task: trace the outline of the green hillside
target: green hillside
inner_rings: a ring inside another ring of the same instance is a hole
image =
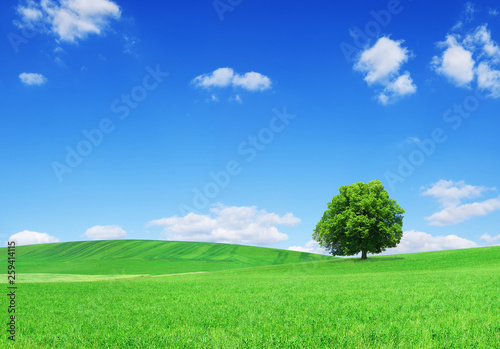
[[[109,241],[95,241],[56,243],[39,245],[20,246],[16,248],[17,260],[17,272],[22,273],[46,273],[96,275],[157,275],[179,273],[222,270],[315,261],[332,259],[334,257],[293,251],[238,245],[213,243],[136,240],[111,240]],[[0,253],[4,253],[5,247]]]
[[[89,278],[93,282],[65,282],[56,275],[48,282],[18,282],[16,320],[18,324],[17,340],[15,344],[8,342],[5,335],[0,340],[0,347],[11,348],[483,348],[500,348],[500,247],[491,247],[400,255],[371,257],[367,260],[333,258],[305,263],[277,264],[284,261],[278,250],[253,248],[246,250],[243,246],[187,243],[184,247],[207,248],[204,259],[208,261],[222,259],[234,248],[233,259],[238,260],[253,251],[253,257],[262,256],[268,260],[269,265],[175,276],[107,279]],[[55,263],[59,257],[78,268],[92,261],[90,253],[77,253],[76,246],[115,246],[117,250],[97,249],[96,255],[129,257],[118,261],[134,261],[118,246],[131,244],[144,259],[150,254],[141,248],[154,242],[120,241],[116,245],[109,242],[60,244],[19,248],[26,259],[42,256]],[[308,254],[290,253],[288,261],[307,259]],[[8,297],[0,297],[0,307],[7,309]],[[58,250],[58,256],[50,256],[51,248]],[[207,252],[219,246],[219,254]]]

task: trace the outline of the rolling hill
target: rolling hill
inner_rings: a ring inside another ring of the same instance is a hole
[[[162,241],[154,240],[111,240],[102,241],[69,242],[22,246],[16,248],[17,259],[16,264],[19,273],[45,273],[95,275],[155,275],[223,270],[316,261],[333,259],[334,257],[301,252],[250,246],[214,243]]]

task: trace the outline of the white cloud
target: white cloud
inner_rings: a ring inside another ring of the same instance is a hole
[[[355,70],[365,73],[364,79],[369,86],[374,85],[380,85],[384,88],[378,95],[378,101],[384,105],[392,103],[400,97],[415,93],[417,88],[407,71],[400,75],[400,69],[403,64],[407,62],[411,55],[407,48],[401,46],[404,41],[398,41],[392,40],[388,37],[382,37],[371,47],[367,48],[362,52],[354,66]]]
[[[41,11],[34,7],[25,7],[19,6],[17,11],[21,14],[23,19],[27,21],[37,21],[41,19],[43,15]],[[30,1],[31,5],[32,4],[34,2]]]
[[[445,42],[438,43],[438,47],[445,48],[441,57],[435,56],[431,63],[431,67],[438,73],[448,78],[455,86],[464,87],[470,87],[470,84],[476,80],[478,88],[489,93],[487,97],[494,98],[500,98],[500,48],[496,41],[492,39],[491,34],[487,27],[487,24],[483,24],[470,31],[463,39],[459,34],[448,35]]]
[[[490,190],[496,190],[496,188],[490,188],[483,186],[477,186],[467,185],[463,180],[455,182],[451,180],[441,180],[428,187],[423,187],[420,189],[427,189],[421,194],[425,196],[431,196],[437,199],[438,202],[445,207],[454,206],[458,205],[462,199],[480,197],[483,192]]]
[[[425,190],[421,195],[434,197],[441,205],[443,209],[424,219],[431,225],[441,226],[455,224],[459,223],[474,217],[484,216],[500,208],[500,198],[460,205],[463,199],[468,199],[482,196],[483,192],[497,189],[494,187],[490,188],[483,186],[477,186],[467,185],[464,180],[456,182],[444,180],[441,180],[429,187],[423,187],[420,189]]]
[[[490,9],[488,11],[489,15],[494,16],[498,16],[499,12],[497,9],[488,8]]]
[[[488,58],[492,58],[494,61],[498,61],[500,58],[500,49],[497,44],[494,40],[492,40],[490,31],[487,29],[487,25],[482,25],[476,28],[474,34],[469,34],[465,37],[464,42],[465,44],[469,45],[474,49],[479,49],[479,54],[484,53]]]
[[[40,85],[44,84],[47,80],[46,77],[41,74],[35,73],[26,73],[24,72],[19,75],[21,82],[27,85],[34,86]]]
[[[405,72],[404,74],[399,76],[396,80],[389,83],[384,90],[379,94],[378,99],[381,104],[386,105],[394,102],[399,96],[403,96],[415,93],[417,89],[410,76],[409,72]]]
[[[323,248],[319,246],[318,242],[314,241],[316,240],[312,240],[308,242],[303,246],[292,246],[287,249],[295,251],[312,253],[319,254],[329,255],[329,253]]]
[[[269,213],[264,210],[258,210],[256,206],[244,207],[227,207],[219,204],[210,209],[210,214],[206,215],[191,213],[183,217],[176,216],[154,220],[148,223],[148,226],[164,226],[163,232],[166,236],[166,240],[187,241],[195,241],[265,245],[272,244],[289,239],[287,235],[279,232],[276,226],[280,225],[293,226],[300,223],[300,219],[294,216],[290,213],[280,216],[274,213]]]
[[[483,216],[500,209],[500,197],[491,199],[480,202],[476,202],[468,204],[464,204],[459,206],[455,206],[447,207],[440,211],[424,219],[429,222],[430,225],[442,226],[460,223],[471,218]]]
[[[248,72],[243,75],[235,74],[233,81],[233,85],[239,87],[252,91],[263,90],[269,89],[271,85],[271,81],[268,77],[256,72]]]
[[[427,233],[412,230],[408,231],[405,231],[401,240],[397,247],[388,249],[383,254],[397,254],[410,253],[434,251],[455,249],[479,247],[479,246],[476,242],[462,238],[456,235],[438,236],[433,236]]]
[[[500,70],[491,69],[488,63],[483,62],[478,65],[477,71],[477,84],[480,89],[489,91],[489,97],[494,98],[500,98]]]
[[[15,241],[17,245],[26,245],[39,244],[59,242],[57,238],[46,233],[42,233],[31,231],[26,230],[13,234],[7,241]]]
[[[485,234],[480,237],[480,240],[486,241],[488,243],[492,245],[495,245],[500,244],[500,234],[496,236],[493,236],[493,237],[488,234]]]
[[[408,50],[401,47],[402,41],[394,41],[387,37],[382,37],[370,48],[365,49],[361,54],[358,61],[355,65],[355,69],[367,73],[364,79],[368,84],[379,83],[384,83],[397,74],[402,64],[408,60]]]
[[[446,48],[441,57],[434,56],[431,65],[436,72],[448,78],[451,82],[457,86],[468,86],[470,82],[474,79],[474,66],[475,62],[472,56],[472,52],[466,49],[460,44],[459,44],[454,36],[448,35],[446,41],[437,45],[441,46],[445,46]]]
[[[210,74],[206,74],[200,75],[193,79],[193,83],[197,86],[202,87],[226,87],[232,84],[234,76],[234,72],[232,68],[226,68],[219,68]]]
[[[60,40],[64,41],[73,42],[77,39],[84,39],[90,34],[95,34],[100,35],[104,29],[108,26],[111,19],[118,19],[121,15],[121,11],[119,7],[115,2],[107,0],[28,0],[17,7],[21,20],[14,22],[20,27],[25,27],[51,33],[57,36]]]
[[[127,232],[117,225],[105,225],[107,226],[96,225],[86,230],[82,236],[95,240],[121,239],[126,237]]]
[[[435,251],[454,249],[480,247],[476,242],[454,235],[440,236],[433,236],[427,233],[410,230],[404,232],[400,243],[394,248],[388,248],[385,252],[381,253],[385,255]],[[312,240],[302,246],[292,246],[287,249],[290,250],[328,255],[327,251],[320,247],[316,241]],[[500,236],[493,238],[500,241]]]
[[[192,80],[192,83],[199,87],[209,88],[212,87],[230,87],[228,86],[239,87],[251,91],[262,91],[271,88],[271,80],[266,76],[256,72],[248,72],[242,75],[235,73],[232,68],[225,67],[223,68],[219,68],[212,72],[213,73],[199,75]]]

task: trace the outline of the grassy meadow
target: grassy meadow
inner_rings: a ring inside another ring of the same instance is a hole
[[[1,347],[40,348],[364,348],[500,348],[500,247],[493,247],[389,256],[369,256],[368,260],[335,258],[291,251],[221,244],[149,241],[100,241],[26,246],[17,248],[17,269],[20,274],[16,301],[17,339],[15,345],[7,342],[7,334],[2,335]],[[5,310],[8,298],[4,296],[1,301]]]

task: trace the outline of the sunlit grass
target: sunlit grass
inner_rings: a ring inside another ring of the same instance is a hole
[[[70,274],[39,273],[26,273],[22,274],[18,274],[16,278],[16,282],[20,284],[31,283],[47,283],[74,282],[80,282],[99,281],[120,279],[127,278],[139,277],[143,277],[145,275],[92,275]],[[8,282],[6,274],[1,276],[1,283],[7,284]]]
[[[500,247],[493,247],[370,258],[365,262],[353,258],[268,266],[165,277],[148,277],[72,283],[23,283],[18,288],[18,347],[53,348],[255,348],[351,348],[356,347],[393,348],[498,348],[500,341]]]

